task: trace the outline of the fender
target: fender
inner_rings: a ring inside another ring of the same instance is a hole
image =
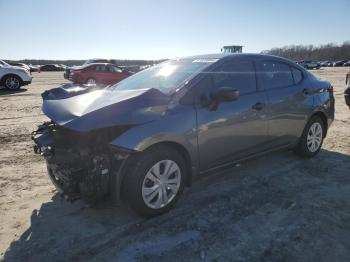
[[[174,143],[184,148],[187,152],[190,158],[192,174],[196,174],[199,166],[199,162],[197,140],[196,115],[195,109],[189,105],[182,105],[178,104],[177,106],[165,112],[165,115],[153,121],[140,125],[134,126],[110,142],[110,145],[139,152],[143,151],[153,145],[164,142],[169,142]]]

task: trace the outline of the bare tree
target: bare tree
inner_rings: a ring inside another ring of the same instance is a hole
[[[317,46],[309,45],[295,45],[285,46],[281,48],[273,48],[270,50],[265,50],[261,53],[275,55],[285,57],[296,61],[303,60],[319,60],[317,61],[328,60],[334,61],[339,60],[350,60],[350,41],[345,41],[342,45],[338,45],[333,43],[331,43],[324,45]]]

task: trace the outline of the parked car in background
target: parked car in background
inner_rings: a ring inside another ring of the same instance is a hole
[[[10,62],[7,64],[14,66],[21,67],[29,71],[30,71],[30,67],[27,65],[23,63],[11,62]]]
[[[61,71],[63,71],[69,66],[67,66],[63,64],[58,64],[58,66],[60,66],[63,70]]]
[[[52,98],[49,94],[43,100],[43,112],[53,121],[42,124],[33,134],[34,151],[46,158],[49,177],[66,199],[71,200],[81,197],[87,200],[104,197],[109,194],[115,203],[119,203],[122,191],[123,197],[135,211],[144,216],[154,216],[168,211],[179,198],[185,186],[189,186],[193,180],[203,174],[273,150],[292,149],[302,157],[313,157],[320,151],[323,141],[334,118],[334,101],[332,85],[328,82],[319,80],[302,67],[289,60],[273,56],[244,54],[218,54],[191,57],[167,61],[139,72],[111,87],[63,99]]]
[[[337,67],[344,66],[342,65],[348,61],[346,60],[339,60],[341,61],[337,61],[333,63],[333,67]]]
[[[345,99],[345,101],[349,108],[350,110],[350,70],[347,74],[346,79],[346,88],[344,93]]]
[[[29,71],[21,67],[16,66],[12,66],[1,60],[0,61],[0,86],[3,86],[7,89],[13,91],[17,90],[22,86],[30,84],[32,80],[32,77]]]
[[[331,61],[324,61],[320,62],[321,67],[327,67],[330,62]]]
[[[30,71],[31,72],[38,72],[40,68],[40,66],[36,65],[29,64],[28,67],[29,65]]]
[[[40,67],[40,71],[64,71],[64,68],[56,64],[46,64],[48,65],[43,65]]]
[[[350,60],[346,62],[342,65],[345,66],[350,66]]]
[[[65,70],[64,78],[70,80],[75,83],[82,84],[88,84],[92,85],[97,84],[103,84],[107,85],[114,84],[124,79],[133,73],[127,70],[123,70],[113,64],[103,63],[94,63],[92,64],[88,64],[78,67],[70,68]]]
[[[321,67],[320,63],[313,61],[301,61],[297,63],[307,69],[319,69]]]

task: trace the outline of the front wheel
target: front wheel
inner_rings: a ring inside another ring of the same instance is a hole
[[[310,119],[310,120],[305,127],[303,133],[297,146],[294,151],[300,156],[309,158],[314,156],[320,151],[323,141],[325,132],[325,128],[324,124],[322,120],[319,116],[315,116]]]
[[[170,147],[162,146],[156,146],[140,154],[135,161],[134,165],[126,175],[124,186],[124,194],[133,209],[139,214],[146,217],[156,216],[166,212],[173,206],[183,191],[185,178],[186,178],[186,167],[184,159],[178,151]]]
[[[18,90],[21,86],[21,80],[18,76],[14,75],[10,75],[6,77],[5,76],[4,82],[5,88],[11,91],[13,91]]]

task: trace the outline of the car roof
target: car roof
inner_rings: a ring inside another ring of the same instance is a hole
[[[287,62],[292,63],[294,64],[295,62],[289,59],[277,56],[265,54],[247,53],[218,53],[216,54],[209,54],[197,55],[179,58],[180,60],[183,59],[211,59],[226,60],[230,60],[234,58],[240,58],[242,57],[254,59],[270,59],[283,61]]]

